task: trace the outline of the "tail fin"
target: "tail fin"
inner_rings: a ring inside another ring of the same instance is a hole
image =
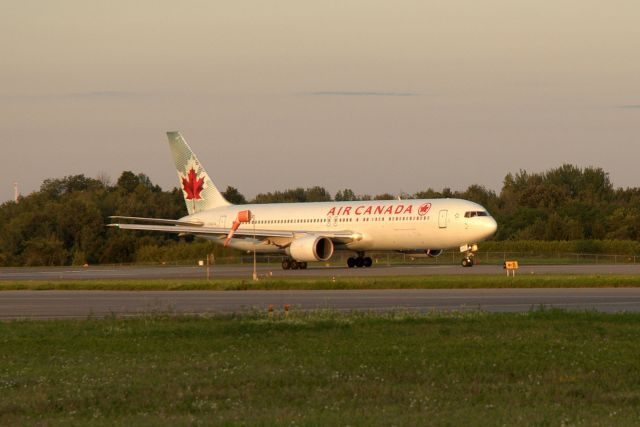
[[[208,209],[230,205],[211,180],[209,176],[179,132],[167,132],[169,143],[174,160],[181,188],[184,196],[189,215],[195,213]]]

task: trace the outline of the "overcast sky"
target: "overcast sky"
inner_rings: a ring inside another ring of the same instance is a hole
[[[165,137],[166,130],[180,130],[221,189],[231,184],[247,195],[291,187],[321,185],[333,193],[347,187],[360,194],[415,192],[429,187],[461,189],[476,183],[499,191],[505,174],[523,169],[536,173],[565,163],[605,168],[616,186],[640,186],[640,1],[563,0],[549,1],[490,0],[394,1],[262,1],[61,1],[0,0],[0,145],[0,202],[13,198],[13,181],[19,181],[22,195],[38,189],[43,179],[82,173],[90,177],[107,174],[115,181],[124,169],[144,173],[167,190],[178,184]]]

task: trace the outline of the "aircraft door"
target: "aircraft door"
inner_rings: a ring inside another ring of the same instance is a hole
[[[448,211],[446,210],[441,210],[439,211],[439,215],[438,222],[439,228],[446,228],[447,226],[447,217]]]
[[[220,227],[224,228],[226,223],[226,215],[222,215],[224,216],[220,216],[219,221],[219,227]]]

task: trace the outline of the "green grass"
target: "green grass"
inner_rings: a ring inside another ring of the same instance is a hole
[[[638,425],[640,421],[640,360],[639,355],[640,315],[539,311],[522,314],[440,314],[418,315],[400,312],[384,314],[293,313],[286,319],[278,312],[272,320],[261,314],[214,318],[160,317],[74,321],[21,321],[0,323],[0,425],[290,425],[539,425]]]
[[[455,276],[444,275],[442,276],[425,276],[373,277],[353,278],[345,277],[327,278],[264,278],[256,282],[250,280],[230,279],[207,280],[203,279],[158,279],[152,280],[118,279],[94,280],[13,281],[9,280],[0,281],[0,291],[5,290],[245,290],[254,289],[258,290],[323,289],[444,289],[467,288],[546,288],[609,287],[640,287],[640,276],[636,275],[522,275],[514,277],[477,275]]]

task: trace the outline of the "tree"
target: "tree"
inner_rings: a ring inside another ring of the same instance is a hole
[[[306,189],[300,187],[283,191],[278,191],[267,193],[259,193],[253,201],[253,203],[295,203],[306,202],[329,201],[331,200],[331,196],[324,188],[317,186]]]
[[[314,186],[306,189],[305,194],[305,201],[310,202],[323,202],[332,200],[331,196],[324,187]]]
[[[140,183],[139,177],[130,171],[124,171],[118,179],[117,182],[117,187],[123,190],[128,193],[132,193]]]
[[[141,248],[160,248],[167,253],[172,253],[167,247],[183,248],[178,245],[179,238],[175,234],[126,232],[104,227],[111,215],[137,216],[163,218],[180,218],[187,214],[182,190],[177,187],[165,192],[145,174],[124,171],[114,185],[109,180],[88,178],[81,174],[44,180],[39,190],[21,198],[20,203],[7,202],[0,205],[0,265],[59,265],[64,264],[133,262]],[[614,189],[606,172],[596,167],[581,168],[571,165],[564,165],[541,173],[530,173],[523,170],[505,175],[501,190],[498,194],[480,185],[471,185],[464,191],[453,191],[447,187],[440,191],[429,189],[415,193],[414,198],[458,197],[474,201],[486,207],[499,224],[495,239],[584,240],[588,246],[597,239],[640,239],[640,188]],[[332,197],[322,186],[306,188],[300,187],[256,195],[254,202],[261,203],[329,201]],[[372,200],[370,195],[356,195],[350,188],[336,192],[335,200]],[[223,194],[231,203],[244,204],[247,199],[230,185]],[[395,195],[387,193],[375,196],[375,200],[393,200]]]
[[[63,242],[53,235],[45,237],[35,237],[27,241],[25,245],[24,258],[23,264],[27,266],[39,266],[43,265],[48,266],[59,266],[67,264],[68,252],[64,249]]]
[[[424,199],[441,198],[442,194],[430,188],[428,190],[416,192],[413,197],[417,199]]]
[[[96,191],[94,190],[105,188],[102,182],[96,179],[86,177],[82,174],[78,175],[67,176],[61,179],[48,179],[44,180],[40,188],[40,192],[45,194],[48,198],[56,198],[69,193],[81,191]]]
[[[228,201],[233,204],[246,204],[247,202],[245,198],[236,188],[231,186],[227,186],[226,190],[222,193],[223,197]]]
[[[395,200],[396,198],[395,196],[389,193],[385,193],[377,195],[372,199],[377,200]]]
[[[354,192],[350,189],[345,189],[337,192],[335,196],[335,201],[355,201],[359,200],[359,199]]]

